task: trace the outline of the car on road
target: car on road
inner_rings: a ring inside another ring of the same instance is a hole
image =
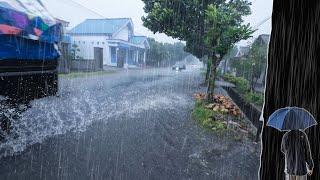
[[[186,70],[186,65],[184,64],[177,64],[179,65],[175,65],[172,67],[172,71],[173,70],[179,71]]]

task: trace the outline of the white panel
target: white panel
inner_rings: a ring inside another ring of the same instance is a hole
[[[129,41],[129,29],[130,28],[126,27],[122,29],[121,30],[121,31],[116,34],[113,39],[121,40],[128,41]]]
[[[107,42],[106,41],[107,37],[105,36],[85,36],[73,35],[75,36],[71,36],[71,43],[74,44],[78,45],[78,47],[80,50],[80,52],[77,52],[77,55],[85,59],[94,59],[94,47],[99,47],[104,49],[104,63],[107,62],[108,56],[109,53],[105,50],[107,46]]]

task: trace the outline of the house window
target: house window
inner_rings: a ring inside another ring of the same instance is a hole
[[[85,44],[85,41],[83,41],[83,44]]]
[[[106,43],[102,42],[103,45]]]
[[[97,42],[97,45],[101,44],[99,43],[101,42]]]

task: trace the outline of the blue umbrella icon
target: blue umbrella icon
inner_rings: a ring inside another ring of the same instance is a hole
[[[317,122],[313,116],[306,110],[302,108],[294,107],[287,107],[278,110],[271,115],[268,120],[267,126],[268,126],[272,127],[281,131],[300,130],[304,130],[313,126],[317,125]]]

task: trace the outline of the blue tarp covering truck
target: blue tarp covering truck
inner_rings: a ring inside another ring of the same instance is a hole
[[[0,0],[0,94],[7,96],[21,98],[38,98],[57,94],[58,84],[57,72],[58,60],[60,55],[57,44],[62,40],[62,25],[56,22],[54,18],[50,15],[40,0]]]

